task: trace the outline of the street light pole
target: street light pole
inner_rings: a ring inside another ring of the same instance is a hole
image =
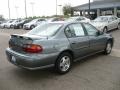
[[[31,4],[32,10],[32,17],[34,17],[34,4],[36,3],[32,2],[29,4]]]
[[[62,13],[61,9],[62,5],[58,5],[60,8],[60,15],[62,15]]]
[[[27,9],[26,4],[26,0],[24,0],[25,8],[25,16],[27,19]]]
[[[57,0],[56,1],[56,17],[57,15]]]
[[[16,6],[15,5],[16,12],[17,20],[18,18],[18,8],[20,7]]]
[[[90,0],[89,1],[89,8],[88,15],[89,13],[89,18],[91,18],[90,13]]]
[[[8,1],[8,7],[9,19],[11,18],[10,15],[10,4],[9,0]]]

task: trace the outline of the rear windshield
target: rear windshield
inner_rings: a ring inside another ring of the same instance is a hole
[[[61,28],[63,24],[57,23],[44,23],[46,24],[42,24],[38,26],[29,32],[28,33],[28,34],[42,36],[53,36],[58,30],[59,29]]]

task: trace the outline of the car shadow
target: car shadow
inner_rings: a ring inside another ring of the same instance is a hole
[[[72,69],[74,69],[81,66],[81,65],[85,65],[85,64],[95,61],[93,60],[97,60],[97,58],[99,58],[105,55],[102,54],[104,53],[97,53],[97,54],[90,56],[87,57],[78,61],[74,63]]]

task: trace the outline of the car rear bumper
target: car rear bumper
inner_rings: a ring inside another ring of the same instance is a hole
[[[7,48],[6,51],[6,53],[8,61],[17,66],[23,68],[31,70],[41,69],[50,67],[54,66],[55,62],[55,61],[57,58],[58,54],[56,53],[50,54],[32,55],[33,54],[29,55],[21,54],[14,51],[9,48]],[[16,60],[12,60],[12,57],[16,58],[14,59]]]

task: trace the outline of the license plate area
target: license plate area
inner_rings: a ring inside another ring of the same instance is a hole
[[[13,56],[11,56],[11,62],[16,63],[16,58]]]

